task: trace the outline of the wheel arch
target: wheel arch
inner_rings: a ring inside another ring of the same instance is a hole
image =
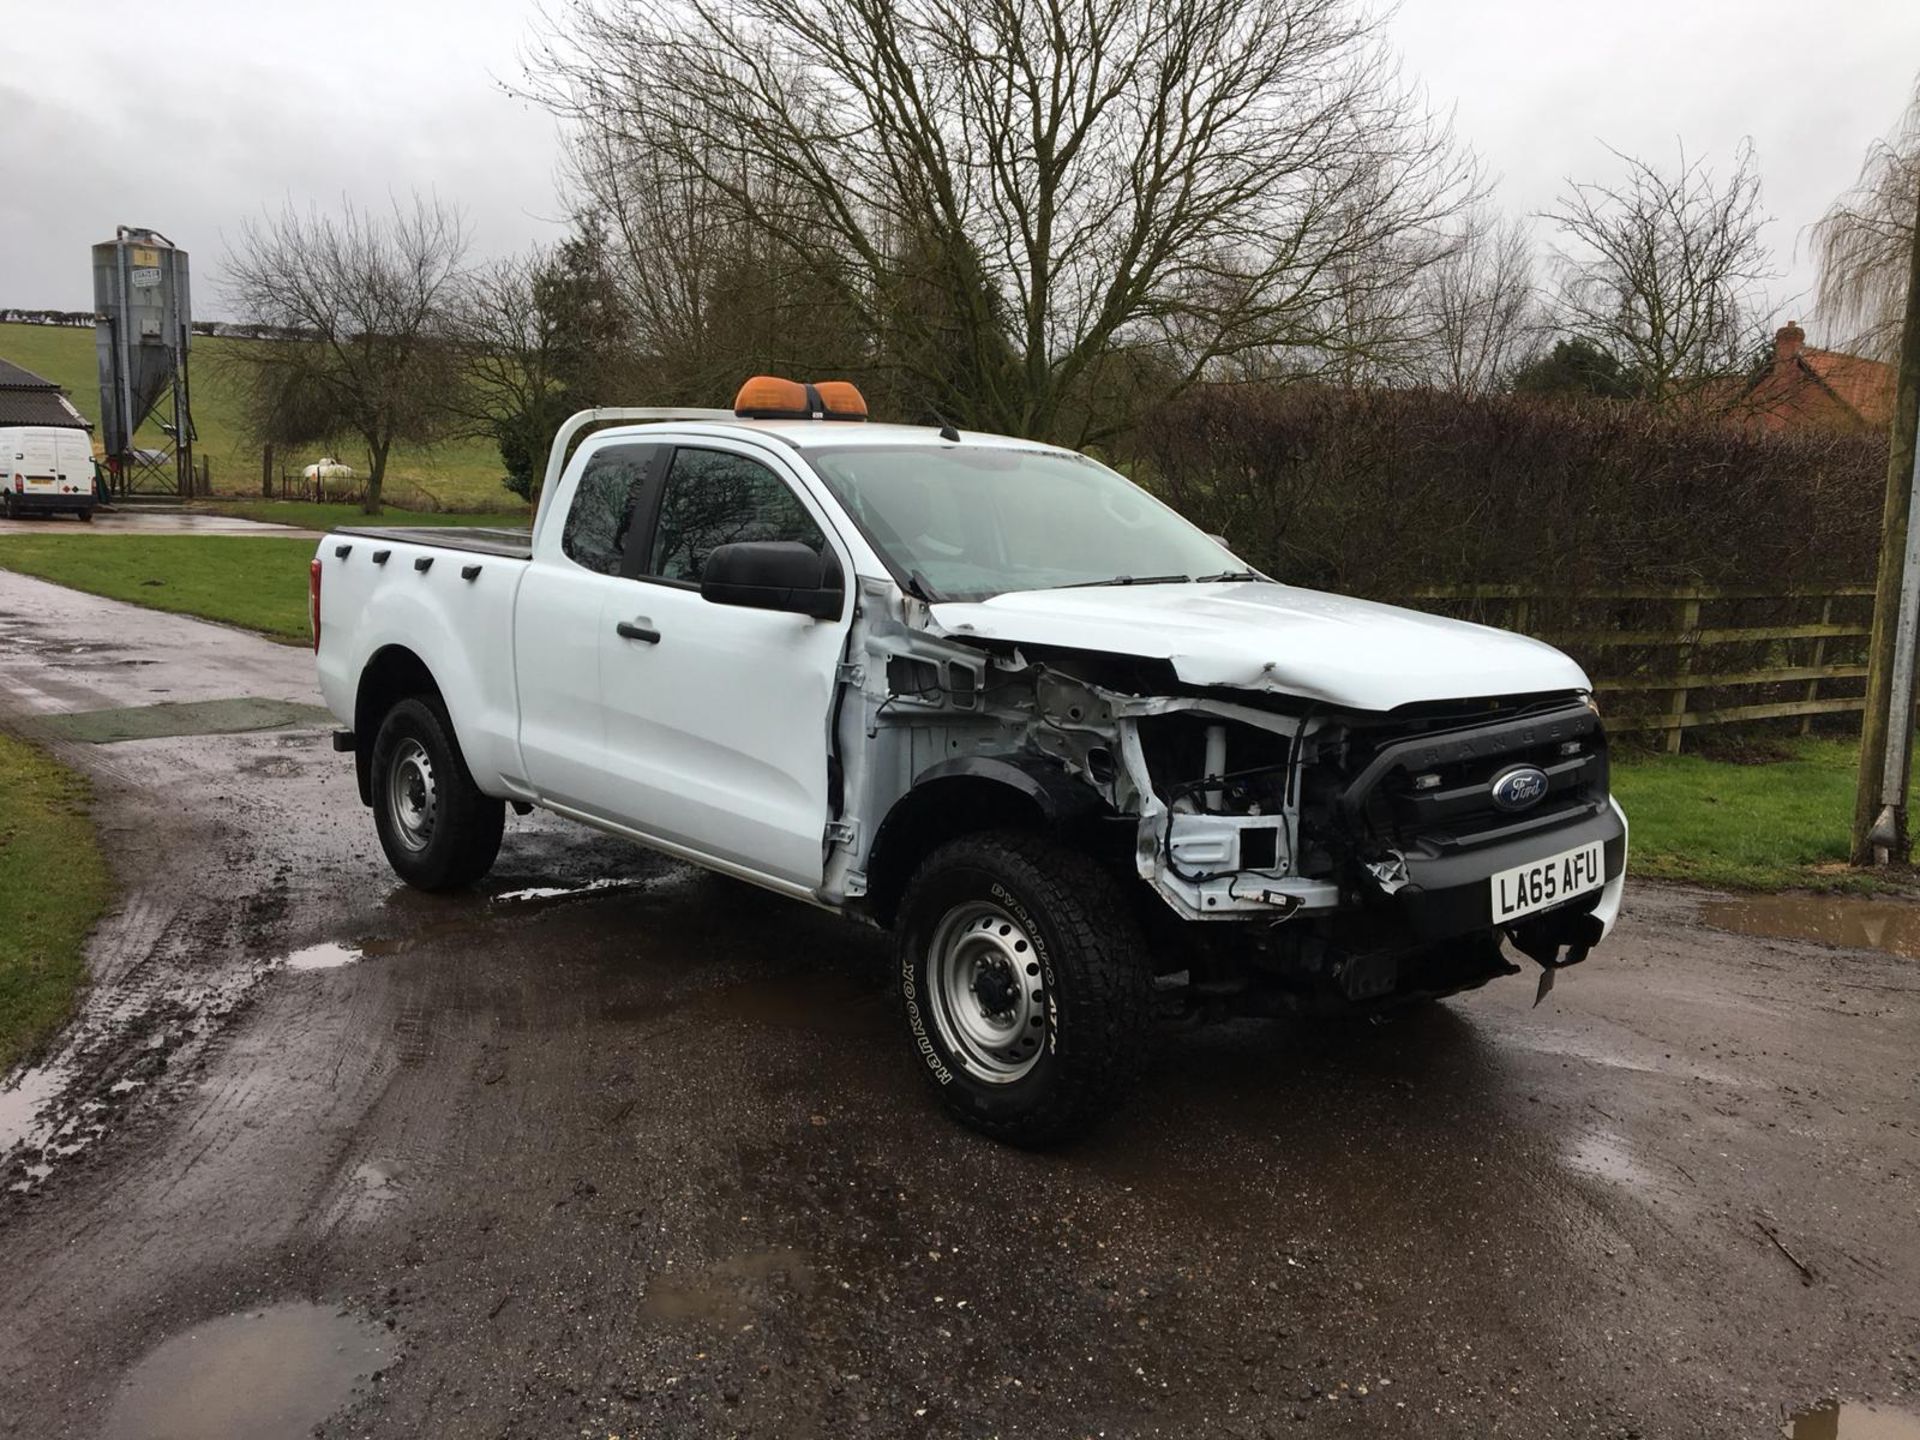
[[[440,688],[428,666],[415,652],[403,645],[390,644],[373,653],[363,668],[356,688],[354,705],[355,769],[362,804],[372,804],[371,766],[375,735],[383,718],[396,702],[414,695],[430,698],[446,709]]]
[[[968,834],[1001,829],[1042,831],[1064,829],[1110,813],[1101,798],[1052,759],[1041,756],[964,756],[932,766],[896,801],[879,826],[867,858],[867,907],[881,925],[891,926],[910,879],[926,856],[943,844]]]

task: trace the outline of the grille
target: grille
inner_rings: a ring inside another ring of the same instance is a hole
[[[1596,715],[1582,703],[1494,724],[1380,737],[1353,768],[1356,773],[1337,803],[1354,840],[1431,854],[1492,843],[1588,817],[1606,804],[1609,786],[1607,742]],[[1509,812],[1493,804],[1494,781],[1515,766],[1535,766],[1548,777],[1546,795],[1525,811]]]

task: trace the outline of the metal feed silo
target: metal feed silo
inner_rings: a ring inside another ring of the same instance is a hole
[[[102,438],[117,493],[192,493],[194,433],[189,402],[188,353],[191,320],[187,253],[156,231],[122,225],[113,240],[92,246]],[[150,416],[166,436],[164,443],[136,446],[134,436]]]

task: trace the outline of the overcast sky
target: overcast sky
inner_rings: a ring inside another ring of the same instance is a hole
[[[219,260],[243,221],[283,202],[336,204],[342,195],[374,204],[416,188],[434,191],[467,211],[479,256],[507,253],[557,233],[556,130],[546,115],[504,95],[496,79],[513,79],[536,12],[530,0],[335,0],[323,6],[260,0],[0,0],[0,305],[89,308],[88,247],[124,222],[157,228],[193,253],[196,315],[223,318]],[[1680,144],[1724,167],[1743,135],[1755,141],[1781,270],[1775,298],[1800,319],[1810,307],[1788,297],[1812,286],[1804,230],[1855,174],[1866,145],[1893,125],[1920,71],[1920,2],[1856,0],[1826,6],[1783,0],[1404,0],[1388,27],[1407,67],[1499,180],[1495,202],[1516,214],[1548,208],[1567,176],[1607,179],[1619,169],[1602,145],[1668,159]]]

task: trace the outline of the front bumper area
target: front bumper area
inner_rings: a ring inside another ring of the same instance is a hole
[[[1604,810],[1579,822],[1511,840],[1433,856],[1405,855],[1406,885],[1381,900],[1397,907],[1412,939],[1421,944],[1494,929],[1491,876],[1555,853],[1597,843],[1603,847],[1605,886],[1515,921],[1508,926],[1516,935],[1584,932],[1590,927],[1571,923],[1575,917],[1592,917],[1601,900],[1621,884],[1625,866],[1628,827],[1618,805],[1610,802]],[[1611,921],[1594,921],[1590,943],[1601,938]]]

